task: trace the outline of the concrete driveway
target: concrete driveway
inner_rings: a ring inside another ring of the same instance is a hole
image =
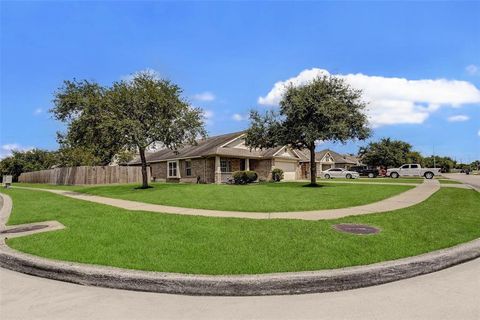
[[[248,297],[200,297],[147,293],[82,286],[35,277],[0,269],[0,312],[2,320],[17,319],[370,319],[476,319],[480,319],[480,258],[473,261],[431,274],[378,286],[341,292],[290,296]]]
[[[467,175],[463,173],[450,173],[446,174],[443,174],[447,177],[464,183],[470,185],[478,190],[480,190],[480,175]]]

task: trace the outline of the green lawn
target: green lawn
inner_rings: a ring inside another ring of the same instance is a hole
[[[415,206],[388,213],[373,214],[325,221],[267,220],[212,218],[129,211],[117,208],[69,198],[46,192],[16,189],[4,190],[13,198],[14,208],[9,224],[16,224],[49,220],[57,220],[66,225],[67,229],[7,240],[8,245],[18,250],[37,255],[56,259],[137,269],[200,274],[246,274],[327,269],[366,264],[415,255],[465,242],[480,237],[480,193],[470,190],[443,188],[423,203]],[[339,223],[365,223],[381,228],[382,232],[376,235],[360,236],[345,234],[333,230],[332,224]]]
[[[305,187],[305,183],[289,183],[263,183],[248,185],[182,184],[153,183],[151,188],[146,190],[136,189],[136,185],[118,185],[87,187],[76,190],[84,193],[156,204],[160,204],[181,207],[238,211],[273,212],[340,208],[361,205],[378,201],[400,193],[412,188],[408,186],[349,185],[345,184],[334,185],[327,183],[317,188],[311,188]]]
[[[453,180],[446,178],[440,178],[442,179],[438,179],[441,185],[442,184],[462,184],[461,182]]]

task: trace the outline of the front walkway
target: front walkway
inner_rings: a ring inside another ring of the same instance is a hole
[[[335,219],[348,216],[359,215],[391,211],[409,207],[422,202],[440,189],[440,182],[433,180],[426,180],[412,189],[390,198],[385,199],[381,201],[365,205],[347,208],[293,212],[274,212],[270,213],[210,210],[189,208],[184,208],[160,205],[127,200],[116,199],[63,190],[45,189],[22,187],[15,187],[27,189],[46,191],[76,199],[88,201],[112,206],[124,209],[184,215],[194,215],[212,217],[243,218],[256,219],[287,219],[316,220]]]

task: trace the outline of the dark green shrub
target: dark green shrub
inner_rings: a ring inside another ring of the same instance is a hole
[[[235,184],[246,184],[251,183],[256,181],[258,176],[256,172],[254,171],[235,171],[232,176]]]
[[[271,173],[272,173],[272,181],[277,182],[281,181],[284,177],[283,172],[283,170],[279,168],[274,168]]]
[[[252,183],[256,181],[258,177],[257,173],[254,171],[245,171],[247,178],[248,183]]]
[[[245,171],[235,171],[232,176],[235,184],[246,184],[247,182],[247,177]]]

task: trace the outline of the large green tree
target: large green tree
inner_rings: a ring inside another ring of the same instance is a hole
[[[305,85],[299,86],[288,85],[280,102],[279,113],[271,112],[261,115],[255,111],[250,112],[251,126],[247,131],[246,142],[251,148],[267,148],[285,145],[289,145],[295,149],[308,149],[310,154],[310,177],[312,186],[316,186],[316,172],[315,153],[316,143],[320,141],[345,142],[351,139],[365,139],[371,134],[365,112],[366,105],[362,99],[361,91],[351,88],[343,79],[330,75],[325,75],[317,78]]]
[[[382,138],[379,142],[370,142],[367,146],[359,148],[359,154],[362,160],[362,162],[371,166],[393,167],[397,167],[407,162],[407,158],[418,161],[417,157],[421,156],[411,151],[412,146],[405,142],[398,140],[393,140],[389,138]]]
[[[149,147],[156,144],[175,150],[187,143],[195,143],[196,138],[207,135],[204,128],[203,113],[201,109],[192,107],[181,97],[182,91],[180,87],[167,80],[161,79],[151,72],[142,72],[134,75],[131,80],[114,82],[111,87],[103,87],[96,83],[84,81],[80,82],[66,82],[64,87],[57,92],[55,100],[55,106],[52,111],[57,119],[67,123],[67,133],[59,136],[61,143],[76,147],[91,148],[95,156],[102,159],[106,163],[111,162],[114,156],[130,150],[137,150],[141,159],[142,171],[142,188],[148,188],[147,169],[147,164],[145,152]]]
[[[57,132],[57,140],[62,150],[63,159],[65,163],[75,164],[75,160],[71,156],[75,155],[83,157],[85,155],[84,150],[88,153],[85,165],[105,165],[109,164],[114,156],[123,149],[124,144],[121,138],[122,131],[117,124],[118,121],[112,117],[112,111],[113,107],[108,98],[109,87],[104,87],[97,83],[84,80],[80,81],[74,80],[72,81],[64,81],[64,85],[55,92],[54,102],[54,106],[51,110],[55,119],[67,124],[67,130],[65,133]]]

